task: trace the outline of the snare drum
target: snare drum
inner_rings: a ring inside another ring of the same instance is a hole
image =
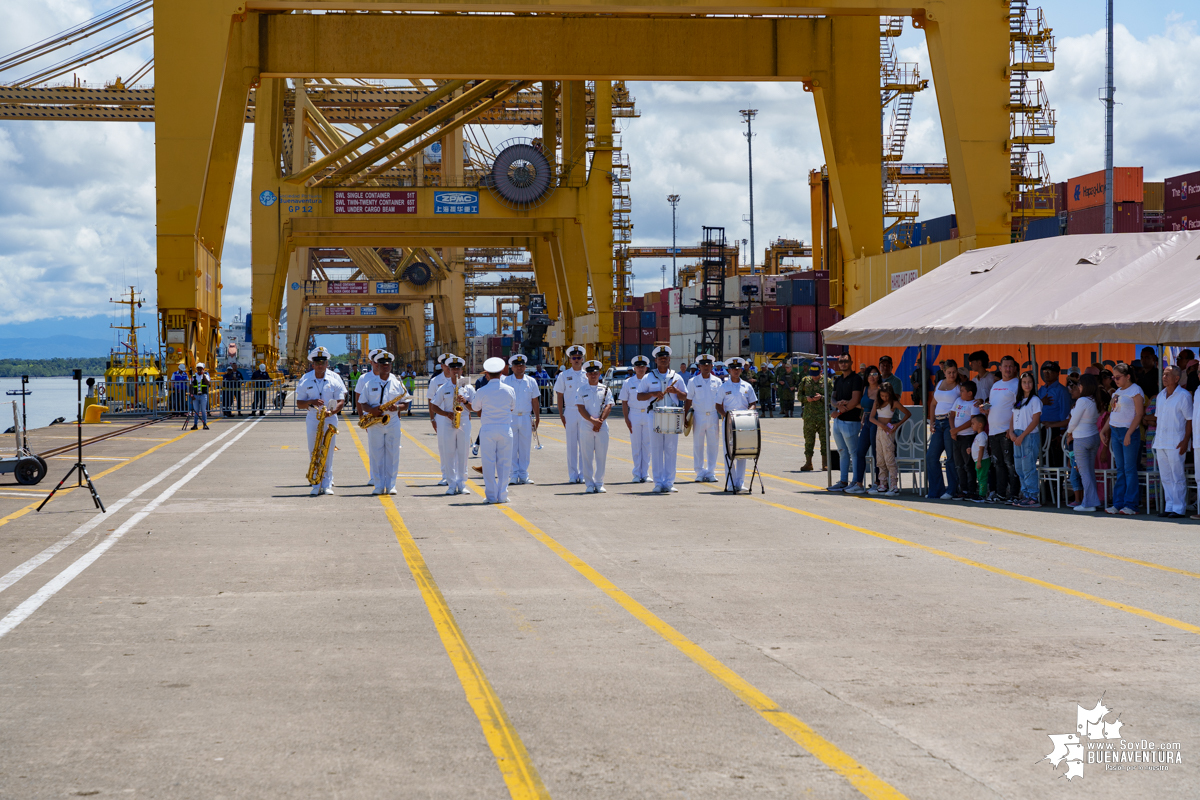
[[[727,413],[725,423],[725,436],[726,454],[731,459],[758,458],[760,454],[761,442],[758,412],[752,410],[736,410]]]
[[[654,419],[654,432],[662,434],[682,434],[684,430],[684,409],[680,407],[657,407],[653,409]]]

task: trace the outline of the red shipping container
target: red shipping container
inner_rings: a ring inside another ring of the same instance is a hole
[[[1104,223],[1105,209],[1103,205],[1068,212],[1067,235],[1104,233]],[[1113,233],[1130,233],[1143,232],[1144,228],[1142,203],[1115,203],[1113,210]]]
[[[760,306],[751,307],[749,325],[751,332],[760,333],[764,332],[764,307]]]
[[[815,332],[817,328],[817,308],[813,306],[789,306],[787,309],[789,318],[788,323],[790,333],[807,332]]]
[[[825,307],[817,307],[817,317],[818,329],[822,331],[836,323],[842,319],[842,315],[833,308]]]
[[[630,307],[632,311],[642,311],[644,308],[644,302],[645,302],[643,297],[632,297],[631,300],[631,305]]]
[[[803,274],[810,275],[818,280],[828,281],[829,277],[829,270],[812,270]]]
[[[1164,184],[1164,203],[1163,208],[1167,211],[1189,209],[1200,205],[1200,172],[1194,172],[1188,174],[1165,179]]]
[[[786,332],[788,324],[787,307],[777,306],[763,306],[763,332]]]
[[[627,327],[622,330],[621,337],[622,344],[629,344],[636,345],[641,343],[641,329],[635,326],[631,327]]]
[[[817,307],[828,307],[830,304],[830,285],[828,279],[817,280]]]
[[[657,333],[655,328],[644,328],[640,330],[640,344],[653,344],[656,340]]]
[[[1163,231],[1193,231],[1200,230],[1200,205],[1192,207],[1165,211],[1163,216],[1164,222]]]
[[[669,325],[664,327],[658,327],[656,330],[656,341],[661,342],[669,342],[670,338],[670,330]]]
[[[640,326],[640,312],[636,311],[623,311],[621,314],[621,319],[623,328],[637,330]]]
[[[1071,211],[1104,205],[1106,184],[1105,171],[1100,171],[1067,180],[1067,210]],[[1143,167],[1115,167],[1114,172],[1113,203],[1135,202],[1140,204],[1144,200]]]

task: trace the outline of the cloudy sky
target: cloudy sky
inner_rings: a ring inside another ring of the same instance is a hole
[[[154,300],[154,191],[153,126],[122,123],[0,122],[0,270],[7,291],[0,293],[0,321],[7,335],[16,335],[12,324],[60,316],[81,317],[108,312],[106,300],[130,282],[137,284]],[[724,225],[731,239],[749,238],[746,141],[739,108],[758,108],[754,143],[757,252],[777,237],[809,239],[808,171],[821,165],[822,157],[812,100],[797,84],[632,83],[641,118],[624,122],[623,141],[631,159],[635,246],[671,242],[670,193],[679,193],[679,241],[696,242],[702,225]],[[1119,165],[1144,165],[1147,181],[1200,169],[1195,133],[1200,127],[1200,4],[1193,2],[1131,3],[1117,2],[1116,58],[1117,88],[1116,160]],[[1103,109],[1096,95],[1104,80],[1103,0],[1044,0],[1047,18],[1058,38],[1057,67],[1045,80],[1058,119],[1057,144],[1045,149],[1053,178],[1058,181],[1103,167]],[[49,0],[36,3],[5,3],[0,10],[0,53],[10,53],[112,7],[114,0]],[[248,125],[224,258],[224,317],[249,308],[249,129]],[[941,161],[945,156],[932,88],[917,96],[906,161]],[[131,73],[151,55],[145,44],[79,71],[80,78],[97,85]],[[921,188],[923,219],[953,212],[948,186]],[[900,41],[901,59],[918,62],[928,77],[928,59],[920,32],[909,28]],[[660,264],[635,260],[637,293],[661,286]],[[27,74],[19,67],[0,76],[5,84]]]

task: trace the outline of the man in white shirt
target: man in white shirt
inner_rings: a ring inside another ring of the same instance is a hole
[[[369,460],[374,494],[397,494],[395,486],[398,470],[399,451],[401,447],[401,432],[400,413],[408,407],[410,396],[402,381],[391,373],[393,355],[385,350],[378,350],[374,358],[378,373],[370,375],[363,388],[359,404],[363,415],[367,417],[388,418],[386,423],[376,423],[367,429]],[[385,411],[381,408],[390,403],[395,403]]]
[[[371,349],[368,354],[368,359],[370,363],[370,370],[362,373],[357,380],[354,390],[354,410],[361,417],[363,409],[360,399],[363,395],[364,389],[368,380],[379,373],[379,366],[374,362],[381,349]],[[377,467],[369,461],[369,483],[373,486]],[[368,457],[370,460],[370,451],[368,447]]]
[[[568,346],[566,353],[570,362],[570,367],[559,372],[554,387],[561,422],[565,428],[568,472],[568,483],[583,483],[580,467],[578,440],[583,419],[576,412],[578,393],[586,382],[582,367],[586,351],[581,345]]]
[[[513,443],[512,419],[517,396],[513,388],[499,378],[505,367],[504,359],[493,357],[484,362],[483,367],[488,379],[488,383],[475,392],[470,405],[473,410],[480,413],[479,443],[485,486],[485,503],[508,503],[508,488],[512,465]]]
[[[995,476],[995,491],[987,496],[989,502],[1006,502],[1020,497],[1020,481],[1015,464],[1015,455],[1012,441],[1007,435],[1012,425],[1013,409],[1019,387],[1018,364],[1012,356],[1006,354],[1000,362],[1001,379],[992,384],[987,401],[982,402],[981,407],[988,416],[989,449],[992,462],[992,472]],[[977,388],[977,402],[980,402]]]
[[[638,400],[653,401],[650,407],[679,407],[686,398],[686,387],[679,374],[670,369],[671,348],[662,344],[652,351],[656,361],[656,369],[649,372],[639,385]],[[677,450],[679,435],[652,432],[650,436],[652,471],[655,483],[654,493],[677,493],[675,487]]]
[[[526,374],[527,357],[522,354],[513,354],[509,360],[509,365],[513,373],[500,379],[513,389],[516,396],[514,407],[512,469],[511,483],[516,484],[533,484],[528,475],[533,431],[537,429],[540,419],[540,392],[536,381]]]
[[[750,410],[755,408],[758,400],[755,390],[749,383],[740,379],[746,364],[745,360],[739,357],[732,357],[725,362],[731,379],[722,384],[717,410],[718,418],[724,423],[724,416],[731,411]],[[746,490],[745,482],[746,458],[734,459],[732,465],[727,465],[726,490],[739,491]],[[730,447],[730,443],[726,440],[726,452]],[[726,427],[726,437],[728,437],[728,428]]]
[[[687,399],[684,404],[685,416],[690,410],[693,414],[693,462],[696,482],[716,482],[715,469],[719,458],[718,454],[720,419],[717,411],[723,380],[712,373],[715,358],[709,354],[701,354],[697,360],[698,374],[688,382]]]
[[[997,380],[995,373],[989,371],[989,357],[986,351],[981,350],[971,353],[968,357],[968,369],[975,372],[977,376],[974,381],[976,385],[976,400],[981,404],[989,400],[991,388]]]
[[[1155,407],[1156,428],[1154,442],[1154,453],[1165,495],[1165,507],[1157,516],[1176,519],[1185,517],[1187,489],[1184,467],[1184,459],[1193,431],[1193,399],[1179,383],[1181,374],[1176,366],[1166,366],[1163,372],[1163,388],[1157,397]]]
[[[649,368],[650,362],[648,357],[639,354],[630,361],[635,373],[623,383],[620,394],[623,415],[630,434],[633,466],[632,475],[634,483],[644,483],[648,479],[650,468],[651,444],[650,437],[653,431],[651,415],[649,408],[651,402],[638,400],[638,389]]]
[[[581,467],[584,479],[586,493],[605,493],[604,482],[606,459],[609,441],[609,432],[606,420],[611,412],[614,402],[611,391],[600,381],[601,361],[592,360],[585,363],[584,370],[588,383],[579,391],[577,410],[582,419],[580,443]]]
[[[347,392],[343,381],[336,371],[327,371],[330,354],[326,348],[319,346],[308,354],[314,367],[298,381],[295,392],[297,409],[307,410],[306,425],[308,447],[310,454],[316,445],[316,436],[319,426],[318,409],[326,408],[325,426],[331,426],[336,431],[338,424],[338,415],[344,406]],[[310,496],[333,495],[333,459],[336,442],[336,432],[330,440],[325,458],[325,470],[318,482],[311,487]]]
[[[443,367],[445,379],[429,400],[431,412],[437,416],[437,423],[439,454],[447,484],[446,495],[457,495],[465,491],[468,452],[471,446],[471,428],[470,409],[466,406],[474,396],[474,388],[460,380],[465,361],[451,354],[445,361]],[[461,405],[460,422],[458,429],[453,426],[455,404]]]
[[[445,353],[438,356],[436,363],[443,369],[428,380],[427,389],[427,405],[447,380],[445,370],[445,361],[453,354]],[[448,485],[448,466],[444,459],[441,464],[442,478],[437,485]],[[438,432],[439,416],[435,414],[431,404],[429,410],[430,421],[436,433]],[[441,440],[441,436],[439,432],[439,447]]]

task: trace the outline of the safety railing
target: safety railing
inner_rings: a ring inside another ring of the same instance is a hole
[[[106,407],[105,415],[165,415],[190,413],[192,409],[191,383],[154,379],[98,381],[88,390],[88,405],[97,404]],[[294,394],[294,382],[286,379],[226,381],[219,377],[209,380],[209,415],[216,414],[227,408],[232,414],[291,413],[294,401],[289,402],[290,396]]]

